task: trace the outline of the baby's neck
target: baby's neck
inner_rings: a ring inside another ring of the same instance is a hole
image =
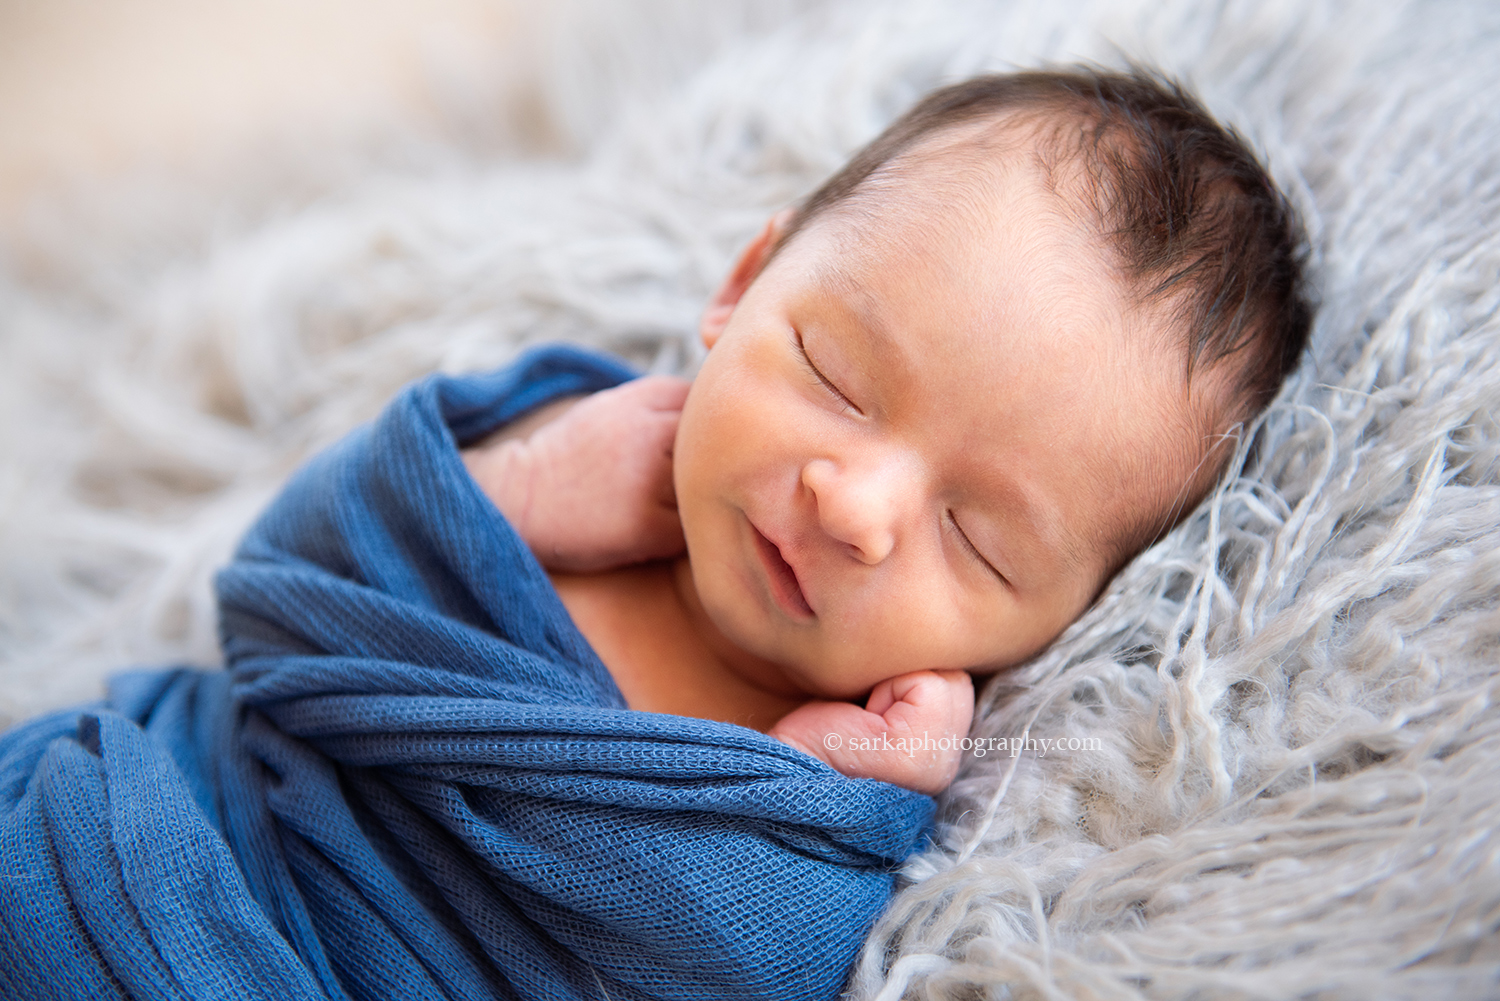
[[[780,668],[733,645],[717,629],[699,604],[686,557],[673,562],[649,563],[588,575],[552,574],[552,582],[574,622],[604,662],[632,709],[719,720],[765,730],[809,698],[788,682]]]

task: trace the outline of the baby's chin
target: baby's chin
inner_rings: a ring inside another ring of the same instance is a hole
[[[882,664],[880,658],[869,655],[848,657],[824,655],[786,657],[779,665],[790,683],[802,694],[809,698],[824,700],[862,702],[883,682],[921,670],[943,670],[947,668],[925,664],[918,661]]]
[[[882,678],[871,683],[847,682],[835,676],[838,672],[824,672],[822,676],[809,676],[804,672],[798,671],[794,665],[784,668],[792,682],[802,694],[809,698],[823,700],[862,702],[874,687],[887,678]],[[904,672],[897,671],[888,677],[895,677]]]
[[[879,655],[889,651],[842,651],[842,655],[799,655],[780,658],[779,665],[789,681],[809,698],[862,702],[882,682],[921,671],[961,670],[973,675],[977,682],[1024,664],[1049,646],[1051,641],[1025,657],[995,660],[981,663],[947,663],[915,653],[893,660]]]
[[[840,700],[856,700],[862,698],[880,679],[862,684],[858,679],[862,676],[854,667],[813,647],[798,643],[772,629],[756,629],[750,624],[738,621],[733,614],[715,615],[713,608],[707,608],[708,613],[724,640],[739,655],[731,658],[742,675],[779,694],[815,699]]]

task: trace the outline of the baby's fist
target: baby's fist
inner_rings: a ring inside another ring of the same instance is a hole
[[[590,572],[679,554],[685,547],[672,484],[672,450],[681,409],[690,385],[684,379],[650,375],[583,398],[524,438],[513,438],[464,452],[465,462],[481,489],[494,501],[544,566],[555,571]]]
[[[969,731],[974,707],[973,683],[967,672],[956,670],[912,672],[880,683],[871,693],[864,708],[844,702],[811,702],[791,712],[770,730],[770,735],[819,758],[849,777],[875,778],[915,791],[934,795],[946,789],[956,776],[962,753],[959,741]]]

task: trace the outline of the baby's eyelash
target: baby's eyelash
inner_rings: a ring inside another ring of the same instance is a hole
[[[1004,585],[1009,586],[1009,581],[974,545],[958,522],[952,510],[947,510],[946,515],[947,521],[951,524],[968,553],[991,573]]]
[[[793,331],[798,354],[802,363],[820,383],[842,402],[847,407],[857,413],[863,414],[862,410],[856,405],[830,380],[817,368],[806,351],[800,330]]]

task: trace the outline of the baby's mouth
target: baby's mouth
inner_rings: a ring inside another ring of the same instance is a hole
[[[766,571],[773,597],[782,610],[794,618],[803,620],[815,618],[815,614],[807,601],[794,570],[781,555],[779,548],[751,524],[757,548]]]

